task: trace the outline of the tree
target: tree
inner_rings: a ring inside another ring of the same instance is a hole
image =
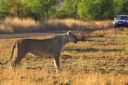
[[[100,5],[100,11],[101,9],[99,16],[100,14],[99,19],[103,20],[104,19],[112,19],[114,15],[114,1],[112,0],[97,0],[98,2],[99,7]]]
[[[34,17],[36,18],[34,19],[40,19],[49,18],[50,16],[51,11],[53,13],[54,10],[55,12],[55,8],[53,7],[56,3],[57,5],[58,0],[23,0],[21,1],[27,4],[28,4],[29,7],[31,7],[31,13],[33,14],[30,14]]]
[[[36,19],[41,19],[48,18],[54,15],[51,13],[55,13],[56,9],[55,11],[54,5],[59,1],[57,0],[3,0],[5,1],[0,1],[0,17],[10,16],[14,17],[12,16],[22,17],[20,18],[25,17],[32,17]]]
[[[113,4],[113,0],[82,0],[80,4],[79,2],[78,11],[79,15],[81,19],[88,20],[98,20],[101,19],[99,20],[104,19],[109,19],[113,18],[114,9],[113,11],[114,7]]]
[[[78,5],[81,0],[65,0],[63,5],[61,9],[57,11],[58,14],[62,14],[57,16],[61,17],[59,18],[64,17],[65,18],[66,17],[79,18],[78,14],[77,10],[78,12]]]
[[[128,4],[128,0],[115,0],[115,5],[116,13],[119,14],[128,14],[128,6],[127,8]],[[117,6],[117,7],[116,8],[116,6]]]
[[[101,12],[99,4],[98,6],[98,1],[96,0],[82,0],[80,4],[79,2],[78,11],[79,15],[81,19],[86,20],[94,20],[99,18],[100,11]]]
[[[6,3],[2,1],[0,1],[0,19],[5,17],[9,15],[9,10]]]

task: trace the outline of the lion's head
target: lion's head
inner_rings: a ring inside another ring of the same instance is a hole
[[[71,42],[77,43],[78,39],[74,33],[70,31],[68,31],[67,34],[69,37],[68,39],[70,43]]]

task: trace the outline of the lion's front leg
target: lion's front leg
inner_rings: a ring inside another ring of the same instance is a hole
[[[53,58],[55,67],[59,70],[57,71],[62,71],[60,68],[59,58],[59,54],[55,56],[53,56]]]

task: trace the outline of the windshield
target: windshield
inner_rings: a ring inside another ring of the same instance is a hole
[[[118,16],[117,19],[120,20],[128,20],[128,16]]]

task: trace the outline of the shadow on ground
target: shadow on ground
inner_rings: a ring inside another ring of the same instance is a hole
[[[69,49],[65,49],[63,50],[68,51],[72,52],[70,51],[81,52],[96,52],[100,51],[105,52],[114,52],[123,51],[120,49],[101,49],[93,48],[81,49],[71,49],[67,48]]]

